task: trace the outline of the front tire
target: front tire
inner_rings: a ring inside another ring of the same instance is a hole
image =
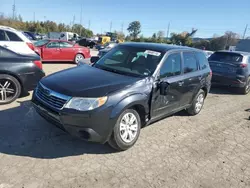
[[[139,114],[133,109],[127,109],[120,115],[113,130],[113,132],[109,141],[108,142],[110,146],[119,151],[123,151],[128,149],[133,146],[136,142],[140,134],[141,124],[141,122]]]
[[[21,92],[21,86],[18,80],[14,77],[10,75],[9,75],[4,74],[0,75],[0,105],[7,104],[8,104],[14,101],[20,96]]]
[[[200,90],[196,96],[190,108],[187,109],[187,112],[191,115],[195,115],[199,114],[202,109],[202,108],[204,104],[205,96],[205,92],[202,90]]]

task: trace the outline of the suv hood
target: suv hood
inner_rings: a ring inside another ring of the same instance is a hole
[[[114,73],[103,70],[93,67],[86,65],[80,66],[55,73],[42,79],[41,83],[48,88],[56,92],[66,95],[76,97],[100,97],[108,95],[108,94],[119,90],[129,85],[133,84],[137,81],[141,79],[141,78],[127,76]]]

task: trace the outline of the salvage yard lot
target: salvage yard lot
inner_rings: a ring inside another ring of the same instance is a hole
[[[139,139],[136,145],[127,151],[118,153],[106,145],[84,142],[68,135],[47,122],[37,115],[30,102],[31,95],[19,99],[10,105],[0,106],[0,188],[21,188],[60,187],[64,188],[91,187],[170,187],[250,187],[250,121],[246,119],[250,114],[247,110],[250,106],[250,95],[246,96],[240,95],[231,91],[214,88],[208,96],[203,110],[199,115],[192,117],[183,112],[174,115],[142,129]],[[47,75],[60,70],[75,66],[74,64],[44,64],[44,69]]]

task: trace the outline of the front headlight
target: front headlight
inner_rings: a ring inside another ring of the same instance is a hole
[[[95,98],[82,98],[74,97],[66,104],[65,108],[74,109],[81,111],[85,111],[92,110],[101,106],[105,104],[107,100],[108,97],[106,95],[105,97]]]

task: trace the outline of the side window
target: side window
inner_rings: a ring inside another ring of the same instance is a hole
[[[208,61],[204,53],[202,52],[196,52],[196,56],[199,62],[200,68],[202,70],[207,68],[208,66]]]
[[[52,42],[48,44],[47,47],[48,48],[59,48],[59,42]]]
[[[10,41],[21,41],[23,40],[19,38],[21,37],[19,37],[14,33],[7,31],[5,31]]]
[[[190,52],[183,52],[184,68],[184,73],[188,73],[197,71],[198,70],[197,61],[195,56],[194,53]]]
[[[0,30],[0,41],[8,41],[7,37],[6,36],[4,31],[2,30]]]
[[[73,45],[69,43],[65,42],[60,42],[60,48],[69,48],[73,47]]]
[[[176,54],[172,54],[168,56],[168,57],[162,66],[160,70],[160,78],[170,77],[173,76],[180,75],[181,73],[181,57],[180,53],[174,53]]]

